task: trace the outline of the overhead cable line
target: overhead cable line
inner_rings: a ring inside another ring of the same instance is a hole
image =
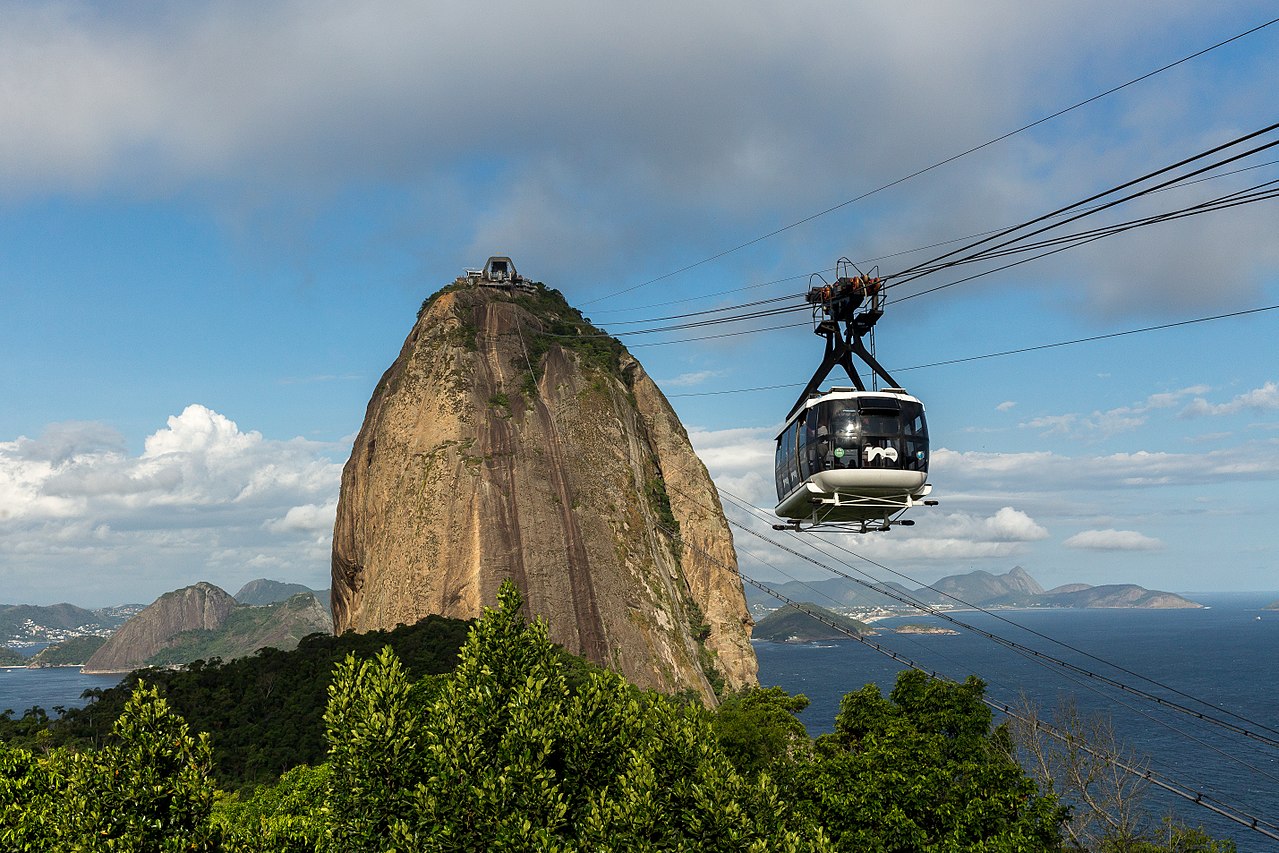
[[[767,299],[699,311],[640,320],[613,321],[609,322],[608,326],[631,325],[661,322],[719,313],[775,303],[802,298],[802,294],[787,294],[782,296],[774,297]]]
[[[1215,50],[1279,22],[1279,18],[1274,18],[1114,87],[942,160],[835,205],[725,250],[649,280],[581,303],[585,305],[616,297],[670,278],[724,257],[788,231],[929,172],[1066,114]]]
[[[1107,694],[1103,693],[1093,684],[1088,683],[1087,679],[1079,678],[1070,673],[1058,673],[1064,678],[1078,687],[1084,689],[1107,702],[1112,702],[1126,709],[1133,714],[1141,717],[1149,723],[1159,726],[1186,739],[1200,747],[1207,749],[1207,751],[1215,753],[1224,760],[1234,764],[1257,775],[1262,776],[1272,781],[1279,781],[1279,776],[1277,776],[1245,761],[1241,757],[1235,756],[1221,748],[1212,744],[1201,738],[1196,737],[1196,735],[1179,728],[1168,721],[1151,714],[1142,708],[1132,705]],[[763,564],[786,577],[791,577],[793,576],[756,554],[752,554],[751,558]],[[1019,650],[1009,650],[1028,662],[1041,666],[1045,666],[1044,661],[1039,660],[1025,651]],[[818,616],[808,609],[803,609],[802,605],[798,605],[791,604],[806,614],[812,616]],[[935,678],[942,678],[946,680],[953,680],[940,675],[934,671],[930,671],[930,675]],[[813,592],[818,592],[801,581],[802,586]],[[996,615],[977,606],[977,610],[981,610],[988,615]],[[1007,685],[1000,684],[997,679],[996,682],[986,682],[992,684],[998,684],[1008,690]],[[819,618],[821,623],[830,624],[828,620]],[[1267,824],[1275,829],[1279,829],[1279,827],[1272,824]],[[820,594],[834,602],[829,595]],[[1049,637],[1044,637],[1052,642],[1057,642]],[[1017,627],[1022,627],[1014,623],[1010,623]],[[939,655],[945,659],[946,655]],[[937,654],[936,650],[930,650]],[[952,664],[957,661],[951,660]],[[839,604],[838,600],[834,604]]]
[[[814,272],[826,272],[826,270],[808,272],[741,287],[713,291],[693,296],[622,308],[597,308],[591,313],[623,313],[706,300],[735,293],[759,289],[789,282],[810,279]],[[951,238],[912,248],[894,251],[886,254],[860,259],[854,264],[859,268],[895,258],[995,234],[1009,226],[1001,227],[963,236]],[[1278,164],[1279,160],[1270,160],[1217,174],[1204,176],[1169,187],[1156,190],[1152,194],[1160,193],[1195,185]],[[610,321],[607,325],[613,325],[624,321]]]
[[[1001,621],[1080,654],[1096,662],[1128,674],[1208,708],[1235,718],[1251,728],[1247,728],[1124,683],[962,621],[921,600],[912,593],[892,589],[875,580],[855,577],[815,558],[802,553],[739,522],[725,517],[728,524],[795,557],[874,592],[948,622],[1046,664],[1053,665],[1209,724],[1279,749],[1279,740],[1261,732],[1279,736],[1279,732],[1240,715],[1220,708],[1199,698],[1143,676],[1006,619]],[[717,485],[716,490],[733,505],[760,518],[767,512]],[[861,555],[853,554],[856,558],[916,583],[920,582]],[[821,550],[809,540],[803,540],[809,547],[851,569],[869,577],[842,560]],[[682,496],[706,508],[706,503],[682,490],[673,489]],[[977,606],[951,595],[942,593],[958,603],[994,615]]]
[[[987,706],[1089,754],[1093,757],[1184,799],[1269,838],[1279,840],[1279,826],[1145,768],[1139,768],[1112,755],[1106,755],[1044,721],[1027,717],[1007,704],[987,697],[983,692],[982,700]],[[659,524],[660,528],[676,542],[699,552],[703,557],[777,600],[789,605],[813,619],[895,661],[943,682],[954,684],[954,680],[897,653],[878,642],[863,636],[817,613],[767,585],[741,572],[740,568],[729,565],[704,549],[682,539],[677,531]]]
[[[1279,128],[1279,123],[1275,123],[1204,151],[1066,206],[1011,227],[927,261],[882,277],[891,283],[888,287],[900,286],[928,272],[932,272],[954,265],[954,261],[943,264],[944,260],[1061,215],[1175,170],[1271,132]],[[1200,175],[1217,168],[1279,145],[1278,140],[1261,145],[1182,175],[1111,201],[983,250],[979,254],[999,248],[1107,209]]]
[[[1099,237],[1111,236],[1132,229],[1272,199],[1279,196],[1279,190],[1274,188],[1279,179],[1273,179],[1211,199],[1205,200],[1179,209],[1152,214],[1130,220],[1023,244],[1011,243],[1002,248],[995,248],[934,267],[925,267],[914,277],[920,277],[931,272],[966,264],[1033,251],[1051,246],[1090,242]]]
[[[1279,309],[1279,304],[1265,306],[1169,323],[1038,345],[899,368],[892,368],[893,374],[916,370],[926,369],[1081,344],[1088,343],[1219,320],[1240,317]],[[770,385],[702,392],[689,392],[665,394],[669,398],[709,396],[746,393],[800,387],[804,383],[782,383]]]
[[[887,290],[939,271],[972,263],[1031,252],[1038,253],[940,285],[899,297],[898,302],[916,298],[1130,230],[1239,206],[1279,198],[1279,178],[1181,208],[1109,225],[1032,242],[1025,242],[1029,238],[1125,202],[1172,186],[1178,182],[1266,149],[1279,146],[1279,138],[1195,171],[1089,209],[1068,218],[961,257],[952,257],[958,250],[900,272],[884,276]],[[811,310],[807,302],[779,305],[800,298],[800,294],[790,294],[744,304],[645,320],[621,321],[625,324],[659,323],[651,328],[627,330],[591,335],[560,335],[564,337],[608,337],[675,332],[725,323],[731,323]],[[1078,207],[1082,202],[1077,203],[997,233],[995,237],[969,244],[970,248]],[[1089,202],[1116,192],[1115,188],[1083,200]],[[665,322],[692,317],[705,318],[683,323]],[[1147,179],[1149,175],[1120,186],[1126,188]],[[1181,165],[1204,156],[1200,154],[1176,164]],[[1278,123],[1257,133],[1279,129]],[[1235,140],[1214,150],[1238,144],[1240,140]],[[1157,175],[1173,167],[1166,167],[1151,174]],[[1255,132],[1240,139],[1255,138]],[[759,309],[742,312],[742,307]]]

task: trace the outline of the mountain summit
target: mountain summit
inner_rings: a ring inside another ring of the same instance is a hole
[[[336,631],[387,629],[432,614],[470,619],[494,603],[502,580],[514,579],[531,614],[547,619],[552,640],[647,687],[668,691],[692,689],[711,702],[718,687],[732,689],[756,683],[757,663],[749,642],[750,621],[736,567],[735,551],[716,491],[667,399],[623,346],[591,325],[554,290],[519,279],[496,287],[476,272],[427,299],[397,359],[378,382],[344,471],[333,539],[332,606]]]

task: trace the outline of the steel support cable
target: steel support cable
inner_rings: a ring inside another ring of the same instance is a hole
[[[791,293],[771,298],[705,310],[638,320],[617,320],[608,322],[608,326],[654,323],[725,312],[775,303],[802,297],[804,295]]]
[[[1050,219],[1168,172],[1275,130],[1279,128],[1279,122],[1183,160],[1033,219],[904,270],[884,276],[888,288],[908,283],[923,274],[915,272],[926,266],[931,273],[954,264],[938,264],[942,260]],[[1090,216],[1131,200],[1174,185],[1212,170],[1279,145],[1279,140],[1275,140],[1219,161],[1103,204],[1021,235],[982,251],[990,251],[1070,223],[1086,216]]]
[[[572,334],[545,332],[541,333],[548,337],[574,340],[614,338],[620,336],[664,333],[757,319],[763,319],[808,311],[810,306],[806,304],[776,307],[734,316],[711,319],[648,329],[621,331],[614,333],[603,331],[586,334]]]
[[[1279,840],[1279,826],[1229,805],[1145,768],[1138,768],[1113,756],[1106,755],[1043,721],[1026,717],[1006,703],[989,698],[983,694],[982,701],[989,707],[1087,753],[1097,759],[1243,826],[1270,838]],[[776,599],[793,607],[811,618],[897,662],[940,681],[953,684],[955,681],[846,628],[804,607],[802,602],[795,601],[722,561],[702,548],[682,540],[678,532],[661,525],[657,526],[682,546],[698,551],[703,557],[729,571],[741,579]]]
[[[702,295],[651,303],[645,305],[611,309],[596,308],[592,313],[618,313],[642,310],[702,300],[729,294],[758,289],[788,282],[806,280],[810,278],[813,273],[808,272],[800,274],[751,285],[708,293]]]
[[[1102,234],[1062,246],[1057,247],[1041,253],[996,267],[950,282],[900,297],[895,301],[899,303],[933,293],[995,273],[999,272],[1073,248],[1102,239],[1109,234]],[[898,284],[903,284],[920,276],[904,280]],[[1279,141],[1273,144],[1279,145]]]
[[[992,235],[893,274],[884,278],[894,278],[910,274],[921,267],[930,266],[945,259],[1061,215],[1137,185],[1270,132],[1279,127],[1279,122],[1236,138],[1139,177],[1130,180],[1050,212],[1002,230]],[[1163,186],[1170,186],[1270,147],[1268,145],[1171,179],[1163,184],[1143,190],[1140,195],[1156,191]],[[1109,202],[1097,207],[1088,208],[1087,213],[1092,214],[1119,202]]]
[[[867,574],[819,548],[810,541],[804,540],[806,545],[871,580],[867,581],[852,576],[790,548],[731,519],[726,519],[728,523],[803,560],[892,599],[958,625],[1020,653],[1073,671],[1197,719],[1277,747],[1279,742],[1262,735],[1254,734],[1234,724],[1186,707],[1082,668],[955,619],[910,594],[887,588]],[[928,585],[920,584],[926,588],[943,595],[964,606],[971,607],[1006,623],[1102,664],[1237,719],[1253,727],[1277,734],[1274,730],[1226,709],[1221,709],[1203,700],[1026,627]],[[720,487],[715,487],[731,504],[759,518],[767,515],[765,511]],[[859,559],[918,585],[915,579],[847,549],[839,548]],[[680,490],[675,490],[688,499],[700,503],[696,498]]]
[[[804,561],[914,608],[979,635],[1007,648],[1022,650],[1036,658],[1091,679],[1099,681],[1118,690],[1140,697],[1164,707],[1211,724],[1272,747],[1279,748],[1279,740],[1270,737],[1134,687],[1043,652],[1028,647],[962,621],[932,606],[911,600],[895,591],[860,579],[789,547],[728,518],[728,523]]]
[[[856,261],[855,266],[863,266],[903,256],[968,240],[994,235],[1010,226],[1001,227],[900,251]],[[1231,176],[1264,167],[1279,164],[1279,160],[1273,160],[1214,175],[1206,176],[1169,187],[1157,190],[1152,194],[1165,192]],[[709,297],[693,297],[695,299]]]
[[[1066,243],[1079,243],[1090,242],[1093,237],[1110,236],[1137,228],[1267,200],[1279,197],[1279,190],[1265,189],[1279,183],[1279,179],[1274,179],[1215,198],[1206,200],[1183,208],[1162,212],[1066,235],[1061,235],[1030,243],[1010,245],[1000,249],[976,254],[953,262],[921,270],[914,278],[921,277],[935,271],[1002,257],[1006,257]]]
[[[742,287],[710,292],[701,295],[623,308],[607,309],[596,308],[594,312],[613,313],[622,313],[710,299],[719,296],[767,287],[792,281],[798,281],[810,278],[813,273],[810,272]],[[964,241],[995,234],[1009,226],[1002,227],[940,241],[883,255],[858,260],[854,265],[859,267]],[[1273,160],[1214,175],[1206,176],[1155,192],[1163,192],[1223,178],[1264,167],[1279,164],[1279,160]]]
[[[1050,246],[1047,250],[940,285],[900,297],[895,301],[903,302],[955,286],[1136,228],[1243,205],[1279,198],[1279,190],[1262,190],[1276,181],[1272,181],[1179,210],[1164,213],[1045,241],[1038,245],[1004,251],[1003,256]],[[618,332],[616,335],[656,334],[800,312],[809,309],[809,305],[803,304],[696,322],[649,329]],[[805,326],[809,324],[789,324],[722,334],[635,345],[640,346],[665,345]],[[615,337],[611,334],[602,333],[598,335],[551,335],[564,338]],[[970,259],[960,259],[937,269],[968,263]],[[908,281],[926,274],[921,273]],[[1279,145],[1277,140],[1270,145]]]
[[[1066,680],[1108,702],[1115,704],[1144,719],[1149,723],[1159,726],[1215,754],[1222,759],[1279,785],[1279,777],[1264,769],[1251,764],[1246,760],[1202,739],[1193,733],[1155,715],[1145,709],[1103,692],[1100,688],[1073,674],[1066,672],[1059,674]],[[1037,661],[1020,651],[1014,652],[1030,662],[1043,666],[1041,662]]]
[[[664,346],[700,341],[718,339],[785,329],[811,328],[811,323],[805,322],[762,327],[755,329],[751,329],[687,338],[680,338],[667,341],[645,342],[629,344],[628,348]]]
[[[1011,244],[997,250],[994,249],[920,271],[907,280],[914,280],[936,271],[1037,250],[1043,248],[1064,244],[1084,244],[1097,238],[1110,236],[1137,228],[1272,199],[1279,196],[1279,190],[1265,189],[1279,182],[1279,178],[1179,209],[1152,214],[1139,218],[1025,244]]]
[[[983,613],[1005,624],[1018,629],[1131,677],[1203,706],[1259,730],[1279,736],[1279,731],[1241,715],[1105,659],[1019,623],[918,580],[879,562],[833,542],[828,542],[830,546],[861,561],[944,597],[957,604]],[[823,549],[816,543],[791,532],[791,538],[802,542],[819,553],[870,579],[870,587],[876,592],[887,595],[911,606],[931,612],[933,607],[912,594],[904,594],[908,601],[904,601],[901,593],[881,588],[880,582],[870,575]],[[757,518],[771,521],[773,516],[721,487],[716,488],[733,505]],[[841,573],[853,582],[864,583]],[[1271,744],[1279,747],[1279,741]]]
[[[728,316],[711,318],[644,329],[628,330],[611,333],[607,336],[650,334],[677,331],[755,319],[764,318],[810,310],[810,306],[806,303],[776,306]],[[793,300],[798,297],[788,294],[784,299]]]
[[[1268,181],[1187,207],[1022,245],[1018,245],[1022,240],[1141,196],[1174,188],[1179,178],[1087,210],[1077,215],[965,257],[928,267],[917,267],[912,275],[887,286],[889,288],[904,284],[943,269],[1052,247],[1047,251],[899,298],[899,302],[935,292],[1110,236],[1137,228],[1279,197],[1279,191],[1266,190],[1279,180]],[[612,337],[619,335],[657,334],[798,312],[809,308],[805,303],[686,323],[597,335],[558,335],[565,338]],[[620,321],[623,325],[721,313],[747,307],[773,304],[799,298],[802,294],[791,294],[745,304],[644,321]],[[1277,140],[1222,162],[1222,163],[1279,145]],[[1200,172],[1217,167],[1220,163],[1205,167]],[[1060,211],[1048,216],[1061,216]]]
[[[1080,108],[1208,53],[1278,23],[1279,18],[1270,20],[1118,85],[973,147],[835,205],[716,254],[644,282],[580,303],[585,305],[615,297],[657,283],[706,264],[766,240],[915,178]]]

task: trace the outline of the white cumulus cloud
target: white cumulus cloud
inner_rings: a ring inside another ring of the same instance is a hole
[[[130,455],[122,438],[102,424],[53,424],[38,438],[0,442],[0,576],[10,596],[32,601],[49,594],[47,586],[23,574],[26,563],[37,555],[41,565],[65,579],[63,596],[83,605],[152,600],[158,593],[207,578],[233,589],[256,576],[254,566],[273,565],[289,580],[324,585],[341,468],[330,445],[298,439],[271,440],[204,406],[193,403],[145,439],[142,454]]]
[[[1164,547],[1162,541],[1131,530],[1102,529],[1081,531],[1065,540],[1062,545],[1071,548],[1098,551],[1146,551],[1159,550]]]
[[[1180,412],[1183,417],[1231,415],[1246,411],[1260,414],[1279,410],[1279,383],[1267,381],[1262,386],[1239,395],[1225,403],[1215,404],[1209,403],[1204,397],[1197,397]]]

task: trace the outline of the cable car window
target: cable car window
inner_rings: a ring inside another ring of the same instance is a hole
[[[862,412],[891,413],[895,415],[902,410],[902,406],[901,402],[894,398],[888,397],[863,397],[858,400],[858,407]]]
[[[863,430],[866,434],[878,436],[886,436],[899,434],[901,430],[899,418],[897,413],[890,414],[870,414],[862,412],[862,424]]]

